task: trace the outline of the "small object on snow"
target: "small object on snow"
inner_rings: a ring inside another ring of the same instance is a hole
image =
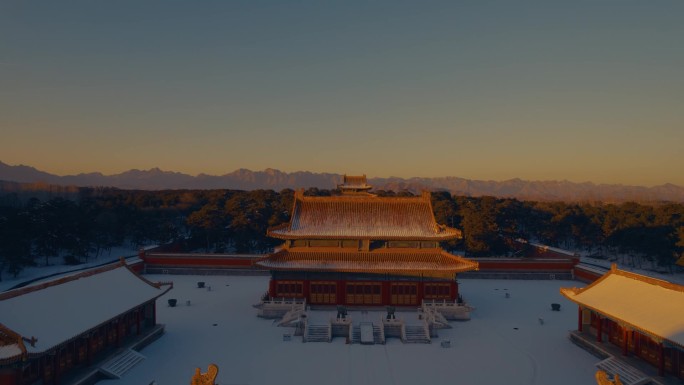
[[[186,306],[191,306],[191,300],[187,300],[186,302]]]
[[[441,345],[442,348],[450,348],[450,340],[443,340],[445,341],[441,341],[440,345]]]
[[[517,327],[512,328],[515,330],[519,330],[519,328]]]
[[[560,311],[560,309],[561,305],[557,303],[552,303],[551,305],[552,311]]]
[[[226,286],[230,286],[230,284],[226,284]]]
[[[219,324],[215,323],[213,324],[212,325],[212,326],[216,326]]]
[[[544,323],[544,319],[541,317],[539,317],[538,320],[541,325],[545,324]]]
[[[290,341],[291,339],[291,334],[287,333],[285,334],[283,334],[283,341]]]
[[[505,294],[505,298],[510,298],[510,293],[506,292]]]
[[[206,373],[201,373],[200,367],[195,369],[195,373],[192,378],[190,384],[208,385],[216,385],[215,380],[217,376],[218,372],[218,366],[214,364],[209,364],[208,369]]]
[[[177,299],[168,299],[168,303],[169,307],[175,307],[177,303]]]
[[[207,291],[211,291],[211,286],[207,285],[209,286],[206,286]]]
[[[200,288],[204,288],[205,286],[205,282],[201,281],[197,282],[197,287]]]
[[[149,385],[157,385],[157,382],[153,380],[153,381],[150,382]]]

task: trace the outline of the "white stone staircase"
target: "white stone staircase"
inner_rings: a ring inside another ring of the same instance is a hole
[[[374,323],[368,326],[372,326],[372,343],[367,340],[366,342],[362,341],[361,336],[361,325],[357,325],[352,327],[351,339],[351,343],[356,344],[358,343],[363,344],[385,344],[385,340],[384,327],[381,325],[377,325]]]
[[[373,331],[374,343],[377,344],[385,344],[384,326],[382,324],[380,325],[373,324]]]
[[[431,339],[429,333],[424,325],[404,325],[404,329],[402,333],[402,339],[404,343],[431,343]]]
[[[332,328],[330,324],[322,325],[316,325],[308,324],[306,327],[306,331],[304,337],[304,342],[331,342],[332,338]]]
[[[596,367],[604,371],[612,376],[618,374],[622,383],[625,385],[641,385],[650,383],[652,379],[642,372],[636,369],[625,362],[615,357],[610,357],[596,364]]]
[[[360,333],[360,340],[361,344],[374,344],[373,325],[371,322],[363,322],[359,325]]]
[[[145,356],[131,349],[126,349],[114,357],[103,364],[99,369],[101,373],[110,378],[114,379],[118,379],[120,378],[137,364],[144,360]]]

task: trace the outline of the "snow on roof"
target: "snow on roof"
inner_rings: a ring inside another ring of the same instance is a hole
[[[447,273],[455,273],[478,269],[478,263],[448,253],[440,249],[380,249],[366,252],[350,251],[333,251],[323,248],[309,248],[304,251],[296,251],[285,249],[256,262],[257,265],[274,270],[296,270],[350,272],[400,274],[417,275],[437,275],[441,276]]]
[[[48,350],[146,302],[156,299],[171,288],[162,289],[129,270],[123,261],[118,264],[111,265],[43,284],[10,291],[0,294],[0,322],[9,329],[25,338],[37,338],[35,345],[25,344],[28,353],[39,353]],[[0,359],[9,357],[13,350],[8,348],[0,350]],[[74,312],[78,312],[78,317],[73,316]]]
[[[295,196],[293,212],[290,222],[267,230],[269,236],[284,239],[301,239],[305,238],[332,239],[378,239],[443,240],[461,237],[460,230],[436,224],[432,209],[429,193],[416,197],[379,197],[371,195],[357,196],[307,197],[300,193]]]
[[[562,288],[561,293],[570,300],[580,305],[591,309],[607,317],[626,324],[655,338],[667,340],[684,348],[684,286],[625,271],[619,270],[614,266],[610,271],[598,280],[583,289],[571,288]]]

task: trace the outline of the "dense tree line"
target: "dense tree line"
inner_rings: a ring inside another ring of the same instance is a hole
[[[14,276],[25,267],[38,263],[46,264],[57,263],[53,258],[58,257],[72,263],[87,261],[87,257],[119,245],[172,244],[184,249],[214,252],[261,253],[269,251],[281,241],[266,237],[266,229],[289,220],[294,194],[292,190],[275,191],[193,190],[137,191],[112,189],[87,189],[83,188],[75,199],[60,197],[24,201],[0,195],[0,278],[4,272]],[[671,267],[684,249],[684,205],[671,203],[654,204],[585,204],[554,202],[529,202],[489,197],[452,196],[447,192],[434,192],[431,198],[437,222],[464,230],[464,239],[445,243],[444,247],[451,250],[463,250],[469,256],[491,256],[512,255],[509,239],[523,238],[554,246],[583,251],[600,256],[620,254],[629,255],[633,264],[651,263]],[[309,189],[307,195],[330,195],[335,192],[329,190]],[[382,196],[412,195],[407,192],[377,191]]]
[[[671,267],[684,250],[684,205],[675,203],[641,204],[631,202],[620,204],[586,204],[555,202],[527,202],[514,199],[499,199],[491,197],[450,197],[448,193],[433,194],[433,206],[437,220],[442,223],[454,224],[464,231],[463,249],[472,256],[502,255],[513,252],[505,240],[520,238],[571,250],[579,250],[598,257],[617,255],[630,255],[629,263],[640,265],[651,262],[660,266]]]

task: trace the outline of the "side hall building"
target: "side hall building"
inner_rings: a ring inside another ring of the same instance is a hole
[[[155,300],[172,288],[171,284],[155,283],[148,281],[130,269],[123,259],[118,263],[88,270],[48,282],[0,293],[0,385],[58,384],[79,368],[86,368],[106,358],[129,341],[146,341],[164,331],[157,323]]]
[[[426,300],[456,301],[459,297],[456,273],[478,269],[478,263],[449,253],[440,247],[440,242],[462,237],[462,231],[435,223],[429,191],[417,197],[379,197],[368,192],[371,188],[366,182],[366,176],[345,176],[344,183],[338,187],[342,195],[321,197],[305,196],[302,190],[296,192],[290,222],[267,230],[267,235],[285,241],[274,253],[257,261],[256,265],[271,271],[268,297],[304,298],[309,304],[330,305],[373,306],[385,305],[415,306]]]
[[[670,374],[684,381],[684,286],[626,271],[619,270],[614,263],[611,270],[600,278],[584,288],[561,288],[561,294],[578,305],[578,332],[586,334],[598,344],[607,343],[620,347],[623,356],[636,356],[657,368],[659,375]]]

